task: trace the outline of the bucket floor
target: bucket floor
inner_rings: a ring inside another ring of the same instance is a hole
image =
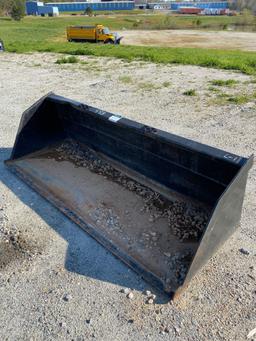
[[[138,266],[160,280],[163,284],[164,289],[168,292],[173,292],[182,284],[192,258],[198,248],[198,238],[182,240],[169,225],[175,221],[166,214],[160,214],[157,205],[159,201],[159,194],[152,190],[151,181],[148,182],[149,186],[145,186],[145,179],[136,179],[136,174],[132,172],[130,178],[126,170],[122,171],[118,165],[105,158],[100,154],[86,147],[83,148],[76,143],[69,140],[11,162],[17,172],[23,175],[31,185],[68,215],[73,214],[77,223],[95,238],[123,260],[134,268]],[[179,201],[184,204],[174,193],[172,199],[168,191],[168,200]],[[166,209],[166,203],[161,202],[162,210]],[[201,223],[207,218],[201,218]]]

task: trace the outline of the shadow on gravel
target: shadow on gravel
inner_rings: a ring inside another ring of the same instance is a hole
[[[33,209],[47,224],[50,227],[58,233],[68,243],[65,262],[65,268],[69,271],[88,277],[115,284],[124,287],[132,288],[139,291],[143,291],[148,288],[157,295],[157,299],[156,303],[161,304],[166,303],[170,300],[168,296],[159,292],[152,288],[146,283],[135,273],[110,253],[102,246],[65,216],[58,210],[8,170],[3,163],[10,155],[12,148],[0,148],[0,181],[6,186],[26,205]]]

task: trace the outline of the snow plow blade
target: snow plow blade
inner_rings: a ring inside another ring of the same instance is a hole
[[[17,134],[15,143],[10,159],[6,161],[6,165],[27,183],[105,247],[143,277],[149,283],[177,298],[193,277],[207,262],[236,229],[240,219],[248,174],[253,162],[253,155],[249,158],[242,157],[168,133],[51,93],[42,98],[23,114]]]

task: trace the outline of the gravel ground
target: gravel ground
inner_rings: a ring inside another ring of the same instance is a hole
[[[1,54],[0,59],[0,96],[1,100],[0,153],[0,340],[7,340],[193,340],[216,341],[221,340],[244,341],[251,330],[256,327],[256,261],[255,233],[256,211],[255,195],[256,171],[255,166],[250,172],[244,205],[241,227],[192,282],[178,303],[168,303],[168,298],[152,288],[135,274],[6,169],[2,163],[10,154],[22,111],[47,92],[51,91],[189,138],[247,156],[254,152],[256,143],[256,111],[255,100],[242,105],[231,104],[219,105],[216,92],[209,89],[209,82],[213,79],[236,79],[239,83],[232,88],[221,88],[221,91],[231,94],[252,93],[256,87],[251,77],[238,73],[188,66],[162,66],[138,62],[129,63],[103,58],[99,59],[82,57],[83,64],[61,66],[54,63],[58,56],[50,54],[31,54],[27,55]],[[183,92],[192,88],[197,90],[197,96],[184,96]]]

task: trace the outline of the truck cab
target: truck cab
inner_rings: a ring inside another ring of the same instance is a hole
[[[105,43],[115,43],[115,34],[110,32],[109,28],[102,25],[97,25],[96,32],[97,41],[101,41]]]

